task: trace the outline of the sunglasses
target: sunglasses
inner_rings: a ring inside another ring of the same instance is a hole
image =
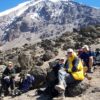
[[[68,54],[71,54],[73,52],[68,52]]]

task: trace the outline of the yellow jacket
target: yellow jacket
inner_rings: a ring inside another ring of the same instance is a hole
[[[72,74],[72,75],[75,80],[83,80],[85,78],[83,70],[83,66],[81,60],[77,57],[75,53],[73,53],[72,57],[69,57],[67,63],[68,61],[68,66],[67,64],[68,68],[68,72]]]

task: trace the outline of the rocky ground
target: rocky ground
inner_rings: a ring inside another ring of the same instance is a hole
[[[99,28],[97,27],[90,27],[86,29],[81,30],[80,32],[76,32],[78,30],[74,30],[75,32],[69,33],[71,32],[67,32],[62,35],[62,36],[54,38],[55,39],[47,39],[35,44],[26,44],[22,46],[24,47],[19,48],[15,48],[8,50],[4,51],[0,51],[0,61],[1,59],[4,64],[7,64],[8,60],[9,61],[15,62],[13,63],[18,66],[23,70],[31,70],[30,73],[34,75],[37,81],[33,87],[35,88],[43,86],[46,80],[48,71],[50,68],[48,63],[55,60],[55,59],[62,58],[66,59],[66,53],[65,53],[68,48],[72,48],[76,50],[83,46],[85,44],[89,45],[93,44],[91,47],[93,48],[91,49],[100,48],[100,26]],[[84,81],[90,85],[90,88],[84,93],[80,96],[72,97],[66,97],[66,100],[100,100],[100,68],[99,65],[93,74],[91,74],[92,78],[92,80],[90,81],[86,80]],[[22,100],[20,99],[29,100],[48,100],[48,97],[39,95],[40,96],[28,97],[29,94],[35,94],[36,90],[33,90],[14,98],[9,97],[5,97],[4,100]],[[96,28],[97,31],[95,31],[95,28]],[[84,32],[82,31],[84,30]]]
[[[100,100],[100,67],[99,65],[93,74],[91,74],[92,78],[92,80],[90,81],[88,81],[88,83],[90,86],[90,87],[85,93],[80,96],[72,97],[66,97],[66,99],[64,100]],[[5,97],[4,100],[20,100],[22,99],[27,100],[48,100],[48,97],[40,95],[32,97],[30,97],[27,95],[33,94],[34,95],[36,90],[32,90],[20,96],[13,98],[9,97]]]
[[[87,92],[85,92],[79,96],[73,97],[66,97],[66,99],[64,100],[100,100],[100,66],[97,66],[97,67],[93,74],[90,74],[91,77],[92,75],[92,80],[88,81],[86,78],[85,81],[88,85],[89,83],[89,88],[85,91]],[[34,94],[36,94],[36,89],[34,90],[32,90],[24,94],[23,94],[20,96],[13,98],[9,97],[5,97],[4,100],[22,100],[20,99],[29,100],[49,100],[48,97],[49,96],[37,95]],[[47,66],[47,69],[49,65],[48,64],[48,62],[52,61],[57,58],[61,58],[61,57],[65,58],[65,52],[60,49],[59,48],[59,52],[58,56],[57,56],[54,58],[44,63],[41,67],[44,67],[43,69],[45,69],[45,68],[44,65],[45,66]],[[33,95],[35,96],[31,97],[27,96],[29,95]],[[94,47],[93,45],[92,47]]]

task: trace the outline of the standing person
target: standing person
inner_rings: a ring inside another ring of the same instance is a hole
[[[9,93],[9,88],[8,90],[9,86],[12,92],[14,89],[14,80],[16,72],[15,71],[14,67],[13,62],[8,62],[8,65],[4,71],[2,77],[2,84],[4,91],[5,95],[8,95]]]
[[[83,66],[80,59],[76,56],[76,54],[72,49],[68,49],[67,52],[67,60],[65,66],[65,70],[63,69],[59,70],[58,74],[59,84],[55,86],[55,89],[58,90],[59,94],[60,94],[58,98],[54,98],[54,100],[62,100],[66,97],[64,95],[66,87],[67,87],[67,84],[70,84],[75,82],[78,81],[78,82],[84,80]]]
[[[80,56],[81,60],[82,58],[83,64],[83,65],[87,67],[88,71],[87,69],[87,72],[92,73],[93,73],[93,63],[94,61],[93,56],[94,56],[92,52],[87,45],[84,45],[82,48],[83,51],[81,55]]]

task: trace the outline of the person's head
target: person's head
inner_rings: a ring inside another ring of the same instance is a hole
[[[67,55],[68,57],[72,57],[74,52],[73,49],[72,50],[71,48],[67,50]]]
[[[83,52],[88,52],[89,50],[89,46],[88,45],[84,45],[82,48]]]
[[[8,68],[11,69],[13,68],[13,62],[9,61],[8,64]]]
[[[64,58],[63,58],[59,60],[59,63],[62,64],[64,63]]]

